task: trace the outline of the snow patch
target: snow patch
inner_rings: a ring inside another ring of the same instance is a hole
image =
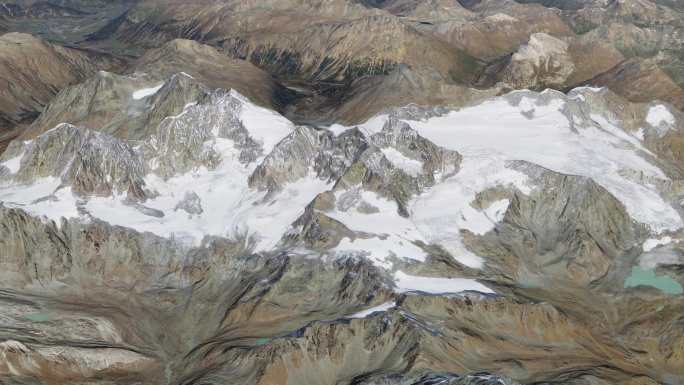
[[[328,130],[333,133],[333,135],[337,137],[338,136],[344,132],[350,129],[351,128],[340,124],[332,124],[331,126],[327,127]]]
[[[495,13],[495,14],[485,17],[485,20],[496,22],[515,22],[519,20],[516,18],[506,14],[502,13]]]
[[[375,313],[380,312],[384,312],[396,306],[396,301],[390,301],[380,305],[361,311],[344,318],[364,318]]]
[[[648,270],[655,269],[658,265],[665,264],[676,264],[680,263],[680,254],[671,248],[664,248],[660,247],[670,244],[674,241],[671,237],[666,236],[659,239],[654,238],[648,239],[642,245],[643,252],[639,259],[639,267]]]
[[[602,87],[582,86],[581,87],[577,87],[570,91],[573,93],[579,93],[587,91],[590,92],[597,93],[602,91],[606,88]]]
[[[70,187],[59,188],[62,182],[59,178],[51,177],[46,177],[37,180],[30,184],[24,185],[20,184],[0,186],[0,201],[8,207],[15,208],[19,208],[33,216],[55,221],[57,225],[61,225],[61,218],[76,218],[80,216],[77,207],[77,198],[74,196]]]
[[[637,138],[641,141],[643,141],[645,138],[645,132],[643,127],[641,128],[640,128],[635,132],[634,136]]]
[[[157,93],[164,85],[164,83],[154,87],[141,89],[134,92],[133,92],[132,96],[134,100],[139,100],[153,95]]]
[[[387,147],[381,149],[382,152],[387,159],[396,167],[402,170],[407,174],[411,176],[415,177],[419,175],[423,172],[423,162],[409,158],[404,155],[393,147]]]
[[[484,285],[473,279],[459,278],[434,278],[430,277],[414,276],[406,274],[401,271],[397,271],[394,276],[395,280],[396,290],[399,292],[418,291],[433,294],[459,293],[466,291],[474,291],[491,294],[496,293]]]
[[[242,102],[242,109],[240,115],[240,119],[252,138],[261,143],[265,153],[270,153],[277,144],[294,130],[294,124],[281,115],[271,110],[256,105],[252,103],[245,97],[236,91],[232,89],[229,94]]]
[[[353,189],[346,192],[336,192],[336,198],[338,202],[344,199],[344,194],[359,194],[359,201],[378,209],[370,213],[359,211],[357,207],[350,207],[346,211],[336,210],[323,214],[342,223],[352,231],[368,234],[370,238],[357,238],[352,241],[345,237],[334,250],[338,254],[345,254],[350,252],[367,254],[369,259],[379,266],[386,268],[391,267],[390,255],[400,258],[424,261],[427,256],[425,252],[413,243],[413,241],[426,241],[411,220],[400,216],[397,212],[398,207],[395,202],[383,198],[373,192],[359,189]]]
[[[363,255],[377,266],[388,269],[392,267],[392,262],[388,259],[392,256],[403,259],[411,259],[420,261],[424,261],[426,256],[425,252],[407,240],[400,237],[392,236],[384,239],[379,237],[367,238],[357,238],[353,241],[348,238],[344,238],[334,250],[337,255],[345,255],[354,254]]]
[[[662,105],[656,105],[649,108],[646,119],[647,123],[648,123],[655,128],[661,127],[663,125],[671,126],[675,124],[676,120],[672,113],[671,113],[667,107],[661,104]]]
[[[5,166],[12,174],[16,174],[19,171],[21,163],[21,159],[22,159],[24,155],[24,151],[17,156],[0,163],[0,165]]]
[[[657,247],[669,244],[672,242],[672,238],[668,236],[666,236],[659,239],[655,239],[655,238],[648,239],[643,243],[642,248],[644,252],[649,252]]]
[[[502,199],[494,202],[490,204],[490,206],[485,209],[485,213],[488,218],[493,222],[491,223],[497,223],[503,220],[505,213],[508,208],[510,204],[510,200],[506,199]]]
[[[382,114],[377,116],[373,117],[364,123],[359,126],[359,128],[368,138],[374,134],[381,132],[388,118],[388,114]]]

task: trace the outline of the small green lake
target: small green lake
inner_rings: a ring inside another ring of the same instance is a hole
[[[52,317],[49,313],[31,313],[33,314],[28,314],[24,316],[24,318],[30,321],[35,322],[45,322],[50,321]]]
[[[627,278],[624,283],[625,288],[640,286],[641,285],[654,287],[668,294],[676,295],[684,293],[684,287],[673,278],[666,276],[657,276],[653,269],[646,270],[637,266],[632,268],[632,272]]]

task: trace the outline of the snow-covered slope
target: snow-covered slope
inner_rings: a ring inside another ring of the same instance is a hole
[[[682,362],[673,352],[684,338],[680,325],[682,282],[682,171],[673,145],[681,135],[680,113],[666,104],[632,104],[606,90],[585,88],[562,93],[517,91],[463,109],[409,106],[390,110],[357,126],[300,126],[233,91],[208,88],[187,75],[175,75],[162,84],[143,75],[100,74],[83,87],[61,95],[59,105],[46,110],[40,122],[67,121],[11,143],[0,159],[0,278],[8,288],[0,298],[7,342],[0,341],[0,379],[7,361],[17,373],[34,373],[44,367],[66,368],[64,383],[74,378],[121,378],[122,370],[140,383],[163,384],[218,370],[227,376],[206,383],[273,384],[288,384],[396,383],[406,371],[406,384],[458,381],[514,384],[489,375],[460,376],[472,371],[502,374],[525,382],[558,380],[558,356],[566,367],[562,375],[610,368],[609,383],[618,383],[636,369],[644,373],[668,361],[668,373],[676,373]],[[74,355],[56,355],[66,345]],[[87,360],[95,347],[98,362]],[[90,100],[100,108],[92,113]]]
[[[582,94],[604,91],[582,88],[571,92],[569,97],[550,89],[540,94],[526,91],[518,91],[486,102],[480,105],[421,120],[405,119],[408,124],[428,139],[445,147],[459,152],[466,158],[459,177],[466,178],[457,183],[464,188],[474,187],[475,192],[484,190],[488,185],[511,183],[524,190],[524,181],[513,175],[497,178],[497,172],[512,173],[506,170],[505,161],[524,160],[561,173],[591,177],[618,198],[637,221],[646,224],[656,233],[679,229],[684,223],[672,206],[662,199],[656,186],[657,182],[666,182],[670,180],[656,165],[650,152],[642,147],[631,134],[618,127],[620,123],[604,116],[592,114],[585,116],[578,113],[584,108]],[[364,126],[369,131],[377,130],[383,124],[375,119]],[[649,109],[647,123],[657,125],[662,120],[653,118],[654,108]],[[656,111],[667,110],[663,105]],[[474,199],[472,194],[464,199]],[[489,177],[496,181],[488,182]],[[453,212],[445,215],[453,216]]]
[[[538,188],[519,165],[519,160],[559,173],[589,177],[618,199],[636,222],[644,225],[652,235],[679,230],[684,224],[676,209],[666,199],[662,189],[670,180],[636,134],[622,128],[611,111],[595,112],[589,104],[605,90],[585,88],[568,93],[519,91],[461,110],[402,108],[374,118],[358,127],[298,128],[281,115],[255,105],[235,91],[217,91],[186,106],[180,114],[164,118],[156,127],[148,127],[149,137],[141,141],[123,141],[69,125],[76,137],[97,138],[101,155],[97,164],[113,164],[103,171],[86,162],[74,174],[73,163],[94,140],[84,139],[81,147],[47,140],[53,131],[27,142],[15,142],[0,160],[4,172],[0,194],[3,204],[60,222],[61,217],[99,220],[172,239],[187,247],[199,246],[207,235],[243,242],[253,252],[272,252],[283,249],[329,257],[355,256],[368,258],[378,266],[394,272],[406,263],[425,263],[437,246],[465,267],[481,269],[487,265],[487,255],[478,255],[465,245],[464,233],[482,236],[495,229],[504,218],[515,194],[529,195]],[[491,291],[475,281],[428,281],[398,271],[395,277],[399,290]],[[654,106],[649,109],[643,125],[654,129],[675,123],[664,106]],[[71,158],[60,160],[49,174],[32,172],[42,158],[69,148]],[[134,99],[150,97],[163,88],[165,84],[136,91]],[[125,148],[129,160],[119,161],[115,148]],[[109,188],[84,188],[103,178]],[[86,175],[87,184],[72,175]]]
[[[492,229],[502,219],[509,202],[506,198],[488,202],[486,207],[477,208],[475,202],[478,194],[494,189],[515,189],[527,195],[535,188],[524,173],[516,169],[514,161],[526,161],[557,172],[590,177],[617,198],[636,222],[646,225],[653,234],[679,230],[683,225],[680,213],[664,198],[662,187],[671,181],[659,167],[654,154],[645,148],[634,134],[620,127],[610,111],[600,114],[593,112],[590,97],[598,97],[608,90],[587,88],[580,88],[566,95],[553,91],[542,92],[518,91],[475,106],[454,111],[422,111],[400,110],[376,117],[361,126],[362,131],[369,135],[379,132],[394,120],[403,121],[427,139],[464,156],[459,172],[430,187],[412,199],[410,206],[410,230],[417,234],[414,239],[441,245],[461,263],[474,268],[481,268],[485,259],[470,252],[461,241],[463,229],[481,235]],[[644,126],[655,128],[652,116],[655,107],[650,107]],[[336,126],[332,128],[338,134],[345,131],[344,127]],[[668,111],[663,105],[658,110]]]

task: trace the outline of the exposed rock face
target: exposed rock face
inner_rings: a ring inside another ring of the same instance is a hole
[[[23,376],[67,380],[74,378],[95,378],[99,376],[117,376],[123,367],[128,368],[129,373],[134,374],[144,372],[154,366],[154,362],[150,359],[137,353],[123,349],[111,348],[96,348],[88,349],[64,346],[58,347],[29,347],[18,341],[8,340],[0,344],[2,351],[2,364],[0,364],[0,374],[7,376],[13,376],[19,373]]]
[[[21,263],[4,271],[6,277],[17,268],[25,272],[27,281],[35,280],[49,288],[51,280],[78,276],[82,285],[96,285],[101,280],[109,281],[109,296],[96,298],[95,293],[78,293],[79,300],[94,304],[92,309],[80,308],[77,318],[83,327],[72,329],[65,328],[74,318],[73,305],[39,297],[4,295],[2,305],[12,310],[12,319],[24,327],[3,345],[8,362],[43,359],[61,367],[57,373],[46,366],[13,365],[21,375],[36,378],[72,377],[87,380],[97,373],[100,378],[114,378],[121,373],[150,382],[165,382],[164,376],[195,377],[239,383],[335,383],[340,378],[368,383],[404,383],[424,383],[430,378],[480,384],[498,380],[492,376],[425,375],[429,368],[438,373],[465,371],[473,367],[498,371],[525,381],[547,378],[581,361],[582,365],[610,364],[613,368],[590,370],[591,375],[611,381],[627,381],[636,366],[606,344],[603,352],[582,347],[582,342],[601,344],[595,324],[587,325],[575,316],[559,313],[552,304],[512,303],[505,299],[489,299],[471,295],[454,298],[413,295],[397,298],[397,309],[361,319],[306,322],[319,317],[331,319],[351,314],[353,308],[373,298],[382,301],[388,294],[378,285],[379,273],[362,261],[342,260],[331,264],[263,256],[235,257],[239,252],[220,242],[190,252],[194,259],[181,262],[181,253],[172,251],[170,242],[97,223],[84,227],[67,222],[59,229],[14,211],[3,209],[3,228],[22,229],[32,234],[49,234],[54,237],[22,241],[34,260],[28,270]],[[89,341],[96,346],[62,347],[46,340],[42,346],[32,342],[14,342],[35,327],[73,341]],[[173,297],[184,296],[177,289],[203,278],[208,282],[194,287],[192,299],[184,300],[186,311],[179,313]],[[52,260],[52,265],[41,264],[37,258],[60,255],[56,249],[39,249],[54,242],[64,244],[73,261]],[[529,357],[513,369],[504,364],[487,364],[489,354],[514,357],[519,354]],[[220,329],[213,338],[201,328],[186,327],[200,320],[203,325],[213,324]],[[285,309],[294,294],[307,297],[307,302]],[[165,291],[146,292],[146,286],[164,282]],[[228,312],[211,312],[217,301],[225,304]],[[553,364],[560,357],[572,357],[562,369]],[[205,337],[208,341],[193,349],[190,340]],[[156,335],[161,324],[167,329],[169,338]],[[131,318],[130,312],[140,312],[139,306],[148,306],[148,311]],[[408,374],[378,376],[376,371]],[[125,283],[121,268],[131,271]],[[62,350],[62,355],[48,355],[49,350]],[[138,266],[147,266],[145,272],[136,273]],[[31,226],[38,226],[43,232],[31,232]],[[69,359],[78,355],[89,358],[85,360]],[[133,281],[137,290],[130,292],[128,288]],[[132,353],[130,342],[140,346]],[[206,307],[203,301],[211,299],[212,306]],[[117,298],[112,290],[128,297]],[[115,255],[116,265],[108,263]],[[450,339],[461,343],[448,345]],[[4,252],[17,249],[3,247]]]
[[[599,1],[564,2],[544,1],[511,1],[487,0],[461,3],[440,2],[390,1],[375,5],[401,16],[418,28],[446,39],[475,57],[489,62],[488,68],[480,80],[480,84],[491,84],[484,80],[492,77],[498,81],[504,80],[510,71],[505,64],[509,62],[509,56],[518,53],[538,33],[548,35],[568,43],[567,54],[561,54],[565,49],[558,50],[556,56],[571,75],[564,79],[565,73],[559,73],[560,77],[547,84],[535,84],[539,73],[528,70],[526,76],[518,70],[518,81],[530,86],[568,89],[605,73],[603,84],[608,85],[608,79],[614,79],[614,90],[634,101],[660,99],[674,103],[673,97],[664,98],[663,94],[671,94],[674,90],[666,85],[667,92],[662,92],[666,78],[674,81],[681,91],[681,60],[675,52],[679,51],[682,43],[676,31],[681,28],[681,15],[663,3],[644,1],[609,2]],[[655,66],[666,76],[656,83],[660,87],[642,87],[641,100],[635,93],[625,92],[622,84],[629,84],[642,76],[633,71],[620,71],[619,67],[626,58],[645,66]]]
[[[49,18],[58,17],[63,18],[84,16],[85,12],[72,8],[48,2],[34,2],[31,4],[22,4],[4,3],[0,14],[6,17],[15,18],[24,18],[29,19],[40,18]]]
[[[185,107],[200,95],[207,93],[207,89],[189,76],[182,73],[176,74],[167,82],[145,74],[126,76],[101,71],[81,84],[68,87],[59,94],[46,110],[21,136],[25,139],[30,139],[47,131],[61,123],[68,123],[103,132],[127,139],[141,139],[147,137],[152,129],[168,116],[174,116],[181,113]]]
[[[516,191],[500,226],[495,231],[485,235],[483,240],[473,240],[473,247],[478,248],[478,254],[484,254],[508,260],[503,265],[516,267],[515,279],[527,285],[535,285],[535,279],[565,280],[575,285],[588,286],[605,277],[620,259],[624,259],[637,246],[638,232],[621,203],[590,179],[556,174],[525,165],[521,167],[534,180],[533,185],[542,186],[529,197]],[[490,246],[489,241],[497,244]]]
[[[529,42],[512,55],[511,61],[504,73],[503,78],[513,88],[538,88],[557,87],[565,83],[573,72],[575,67],[568,52],[568,43],[543,33],[538,33],[530,36]]]
[[[145,156],[153,162],[152,170],[163,177],[170,177],[190,170],[199,166],[204,166],[210,169],[216,168],[221,161],[220,148],[208,147],[206,143],[214,139],[229,139],[236,150],[241,151],[238,157],[240,163],[250,163],[257,159],[263,152],[263,147],[252,138],[240,119],[243,108],[243,97],[238,94],[222,91],[217,91],[208,96],[196,106],[189,105],[178,115],[170,119],[165,119],[160,122],[152,136],[144,145]]]
[[[363,137],[357,132],[337,138],[329,132],[316,130],[308,127],[300,127],[282,140],[274,151],[268,155],[252,174],[249,181],[251,187],[272,192],[281,190],[284,185],[295,181],[307,175],[313,165],[318,173],[324,175],[335,181],[349,166],[351,161],[357,158],[368,145]]]
[[[217,43],[232,56],[248,59],[259,66],[279,75],[320,80],[339,80],[360,75],[385,73],[401,63],[419,66],[429,64],[445,76],[449,73],[464,74],[472,61],[468,56],[436,40],[428,38],[392,17],[351,2],[336,0],[335,1],[291,3],[281,2],[218,2],[214,1],[191,4],[178,2],[166,5],[165,11],[160,13],[155,1],[138,2],[118,24],[114,37],[129,45],[135,41],[155,47],[160,45],[172,36],[176,36]],[[377,48],[370,51],[365,49],[369,44]],[[200,15],[197,20],[189,20],[193,15]]]
[[[188,192],[185,196],[182,201],[177,204],[175,210],[185,210],[188,214],[193,215],[193,214],[198,215],[204,213],[201,204],[201,200],[197,194],[193,192]]]
[[[89,195],[93,194],[108,196],[114,193],[125,193],[132,198],[144,198],[143,192],[145,168],[138,154],[125,142],[101,133],[89,131],[67,124],[62,124],[34,140],[26,143],[15,141],[6,152],[5,157],[20,157],[21,161],[18,169],[13,173],[12,178],[16,181],[25,183],[48,177],[60,178],[63,185],[70,185],[75,193]]]

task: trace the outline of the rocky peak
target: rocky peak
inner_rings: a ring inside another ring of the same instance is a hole
[[[63,122],[70,123],[126,139],[141,140],[149,136],[149,130],[153,128],[168,116],[180,113],[186,105],[194,101],[201,95],[206,93],[206,88],[186,74],[175,74],[166,81],[157,79],[147,74],[119,75],[101,71],[84,83],[64,89],[24,134],[22,138],[29,139]]]
[[[56,178],[61,180],[61,186],[70,186],[75,193],[81,195],[98,195],[109,196],[113,194],[125,194],[131,199],[145,199],[144,184],[145,167],[138,153],[126,142],[103,133],[95,132],[68,124],[62,124],[35,139],[27,142],[14,142],[3,156],[15,159],[20,166],[14,170],[10,170],[12,179],[20,183],[31,184],[43,178]]]
[[[186,105],[182,112],[178,115],[164,119],[155,130],[153,135],[146,143],[144,151],[149,159],[153,159],[154,172],[165,177],[186,172],[201,165],[213,170],[221,162],[220,147],[214,147],[211,143],[218,145],[215,140],[230,139],[236,149],[240,151],[239,158],[241,162],[248,163],[253,161],[261,155],[263,150],[260,144],[250,137],[240,118],[243,105],[240,96],[231,92],[218,91],[209,95],[198,103],[193,103]]]
[[[573,72],[575,67],[568,50],[568,43],[544,33],[536,33],[531,35],[529,41],[518,49],[512,56],[503,78],[513,88],[536,88],[557,87],[565,83]]]

